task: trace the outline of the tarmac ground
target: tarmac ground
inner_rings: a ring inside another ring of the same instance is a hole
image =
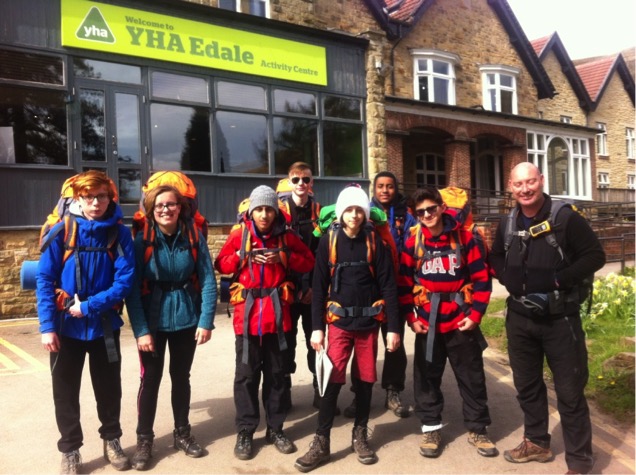
[[[548,463],[510,464],[501,454],[519,444],[523,436],[523,417],[518,405],[507,355],[488,348],[484,355],[492,423],[488,433],[501,452],[498,457],[482,458],[467,441],[458,389],[451,370],[446,371],[443,383],[445,398],[443,438],[444,450],[439,458],[430,459],[419,456],[420,428],[415,416],[399,419],[384,408],[385,394],[379,383],[375,383],[369,427],[373,430],[370,444],[377,452],[379,463],[369,466],[360,465],[350,448],[353,420],[340,416],[336,417],[331,439],[331,461],[311,473],[373,474],[549,474],[566,472],[561,428],[553,389],[549,390],[553,461]],[[306,452],[316,430],[317,412],[312,406],[312,377],[305,364],[304,341],[299,341],[298,370],[293,377],[293,408],[287,419],[285,431],[298,447],[298,453],[284,456],[265,443],[264,413],[254,439],[256,456],[250,461],[240,461],[232,455],[236,439],[232,385],[234,370],[234,338],[231,322],[226,313],[225,304],[219,304],[211,341],[198,348],[191,374],[192,397],[190,418],[194,435],[206,451],[206,456],[194,460],[174,450],[172,437],[173,421],[170,404],[171,383],[167,370],[160,391],[155,429],[156,436],[150,473],[265,474],[299,473],[293,467],[295,459]],[[59,473],[60,456],[56,444],[59,435],[55,422],[47,353],[41,347],[37,321],[33,320],[0,321],[0,405],[2,409],[0,444],[0,474],[34,474]],[[636,473],[634,420],[617,423],[602,415],[592,405],[593,445],[596,460],[593,472],[607,474],[632,474]],[[139,366],[135,341],[130,326],[125,325],[121,333],[123,394],[121,419],[123,430],[122,445],[128,456],[132,456],[135,447],[136,402],[139,380]],[[97,432],[99,425],[86,362],[81,398],[84,445],[81,449],[84,464],[82,473],[110,473],[114,471],[102,456],[102,444]],[[405,341],[409,363],[403,401],[413,405],[412,380],[413,334],[407,329]],[[338,403],[341,410],[350,403],[353,394],[344,386]],[[378,374],[382,371],[383,349],[380,342]],[[496,288],[494,298],[501,297],[506,292]],[[617,270],[608,265],[600,275]]]

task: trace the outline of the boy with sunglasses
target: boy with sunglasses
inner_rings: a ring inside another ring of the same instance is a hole
[[[306,162],[296,162],[289,166],[287,184],[291,191],[278,194],[280,200],[285,207],[291,218],[290,226],[310,249],[315,256],[318,240],[313,234],[320,212],[320,205],[316,200],[312,191],[313,179],[311,167]],[[292,277],[296,287],[296,297],[294,302],[290,307],[292,322],[292,331],[287,333],[288,341],[286,376],[286,384],[291,388],[291,376],[296,370],[296,351],[299,319],[300,320],[305,338],[307,353],[307,365],[313,375],[314,397],[313,405],[318,409],[320,400],[317,388],[317,383],[315,367],[315,352],[311,347],[310,341],[311,335],[311,309],[312,291],[311,287],[312,271],[302,274],[294,273]]]
[[[433,188],[418,189],[413,196],[418,224],[407,240],[400,262],[400,309],[415,334],[414,367],[414,386],[415,412],[422,424],[423,439],[420,445],[420,454],[425,457],[437,457],[441,452],[442,411],[444,402],[441,385],[447,358],[455,375],[463,402],[463,416],[465,427],[469,431],[468,442],[475,447],[480,455],[488,457],[498,455],[497,447],[488,438],[486,428],[491,422],[489,414],[482,353],[485,341],[478,326],[489,303],[492,285],[484,258],[471,233],[465,229],[447,212],[440,192]]]

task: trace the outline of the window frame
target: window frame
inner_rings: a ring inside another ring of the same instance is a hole
[[[412,49],[411,53],[413,64],[413,99],[424,102],[451,105],[456,105],[456,78],[455,69],[460,60],[459,56],[455,54],[431,49]],[[446,102],[437,102],[435,99],[435,79],[445,80],[448,88]],[[427,79],[427,88],[431,93],[428,100],[422,99],[420,93],[419,79],[423,77]],[[433,68],[435,61],[449,65],[449,74],[435,73]],[[428,67],[426,71],[420,71],[418,62],[422,60],[427,61]]]
[[[233,0],[234,5],[234,9],[225,8],[220,6],[220,0],[217,4],[218,8],[234,11],[238,13],[245,13],[264,18],[270,18],[270,0],[248,0],[249,11],[243,12],[242,4],[244,0]],[[254,3],[262,4],[264,6],[265,16],[257,15],[253,12],[252,5]]]
[[[602,122],[596,122],[596,129],[600,131],[600,132],[596,134],[595,140],[596,144],[596,151],[597,155],[607,157],[605,156],[609,156],[607,138],[607,124]]]
[[[636,189],[636,174],[632,173],[628,173],[627,176],[627,189],[634,190]]]
[[[611,183],[610,180],[610,173],[606,171],[598,171],[597,174],[597,184],[599,189],[604,189],[609,188]]]
[[[635,160],[636,156],[636,137],[634,128],[626,127],[625,131],[626,143],[626,158],[629,160]]]
[[[481,74],[482,84],[482,105],[485,110],[516,115],[518,114],[518,101],[517,82],[520,72],[518,68],[502,65],[482,65],[479,69]],[[502,106],[501,95],[502,91],[512,92],[511,103],[511,112],[505,112],[501,110]],[[501,80],[502,76],[506,76],[512,78],[512,86],[506,86],[501,84]],[[495,90],[496,100],[496,104],[491,104],[491,96],[490,92]],[[494,85],[489,84],[488,75],[494,75],[496,80]]]

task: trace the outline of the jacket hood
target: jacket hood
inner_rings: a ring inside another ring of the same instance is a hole
[[[97,226],[103,226],[108,227],[113,225],[122,220],[123,220],[123,213],[120,206],[112,200],[102,218],[98,220],[94,220]],[[76,200],[74,200],[69,207],[69,213],[79,218],[86,219],[83,213],[80,203]]]
[[[443,227],[442,236],[448,233],[460,228],[460,223],[456,220],[448,213],[444,212],[442,215],[442,219]],[[429,230],[425,225],[421,224],[422,232],[424,236],[429,240],[432,236]]]

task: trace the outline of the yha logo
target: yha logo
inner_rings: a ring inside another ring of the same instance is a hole
[[[105,19],[100,11],[97,7],[93,6],[87,14],[76,32],[77,39],[92,41],[96,41],[104,43],[115,43],[116,40]]]

